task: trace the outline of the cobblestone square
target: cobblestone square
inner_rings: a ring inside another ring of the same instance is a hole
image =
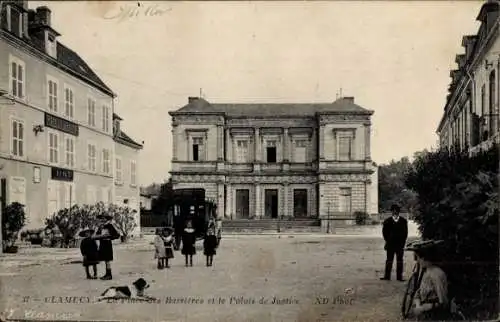
[[[379,280],[385,258],[381,237],[361,236],[286,236],[253,236],[224,238],[215,258],[213,267],[207,267],[200,247],[194,261],[194,266],[185,268],[183,257],[177,252],[170,269],[157,271],[153,255],[153,247],[146,242],[116,249],[112,281],[86,280],[82,264],[54,261],[20,268],[5,266],[0,277],[1,287],[1,309],[15,318],[64,319],[131,321],[343,321],[389,321],[399,320],[399,305],[406,284],[395,281],[385,282]],[[157,298],[159,303],[111,303],[103,302],[95,303],[95,298],[108,286],[129,284],[139,277],[143,277],[151,284],[147,294]],[[412,263],[410,254],[406,254],[406,276],[410,271]],[[99,274],[104,273],[102,263]],[[71,250],[77,257],[78,250]]]

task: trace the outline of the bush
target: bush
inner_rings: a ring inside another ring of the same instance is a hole
[[[110,215],[112,215],[116,226],[121,236],[121,241],[126,242],[130,234],[137,226],[135,218],[136,211],[128,207],[120,207],[116,205],[110,205],[107,210]]]
[[[26,217],[24,209],[24,205],[17,202],[7,205],[2,213],[2,245],[4,252],[8,249],[13,247],[18,237],[19,232],[25,226]]]
[[[354,211],[355,221],[357,225],[366,225],[367,222],[369,218],[369,216],[366,212],[360,211],[356,211],[355,213]]]
[[[424,239],[445,239],[442,255],[442,267],[448,275],[450,297],[455,297],[457,302],[462,305],[469,319],[484,319],[495,318],[498,311],[498,266],[499,262],[498,249],[498,148],[493,149],[470,158],[466,153],[442,151],[430,153],[415,160],[412,168],[406,176],[406,185],[418,194],[418,204],[414,218]]]
[[[129,235],[137,226],[134,215],[137,212],[128,207],[122,207],[115,205],[107,205],[100,201],[99,203],[92,205],[73,206],[69,208],[62,209],[51,217],[46,219],[46,223],[51,239],[50,245],[54,246],[61,243],[61,247],[71,247],[75,245],[76,235],[80,230],[88,227],[95,228],[99,225],[97,218],[99,215],[110,214],[114,219],[116,225],[122,237],[122,241],[125,241]]]

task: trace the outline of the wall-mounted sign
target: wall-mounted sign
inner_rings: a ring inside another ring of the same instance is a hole
[[[33,182],[36,183],[40,183],[41,181],[41,171],[40,167],[35,166],[34,168],[33,166]]]
[[[45,113],[45,123],[44,121],[45,126],[64,132],[72,135],[77,136],[79,135],[79,128],[78,124],[69,121],[57,116],[47,113]]]
[[[53,167],[51,169],[51,177],[53,180],[68,181],[73,181],[74,174],[73,170],[66,169]]]

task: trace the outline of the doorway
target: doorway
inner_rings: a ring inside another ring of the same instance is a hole
[[[308,193],[307,189],[294,189],[293,194],[294,213],[294,217],[299,218],[307,217],[308,215]]]
[[[237,189],[236,192],[236,216],[237,218],[241,218],[248,219],[249,217],[249,189]]]
[[[265,192],[265,217],[272,218],[278,218],[278,190],[276,189],[266,189]]]

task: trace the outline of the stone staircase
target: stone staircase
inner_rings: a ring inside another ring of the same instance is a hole
[[[319,219],[297,219],[289,220],[267,219],[236,219],[234,220],[224,220],[222,226],[223,234],[254,233],[271,233],[282,232],[295,233],[299,232],[304,233],[317,233],[321,232],[321,227]]]

